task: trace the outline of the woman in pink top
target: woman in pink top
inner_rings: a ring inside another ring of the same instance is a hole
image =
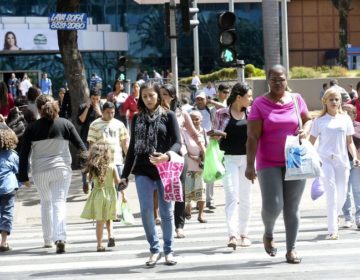
[[[287,91],[287,74],[285,68],[280,65],[275,65],[269,70],[268,75],[270,92],[256,98],[252,106],[248,120],[247,157],[247,165],[245,174],[248,179],[253,181],[258,176],[261,190],[262,200],[262,217],[265,228],[263,239],[265,251],[271,256],[275,256],[277,252],[273,239],[274,226],[277,218],[282,210],[284,219],[286,235],[286,259],[288,263],[296,264],[301,262],[301,258],[296,253],[295,248],[300,218],[298,209],[305,185],[305,180],[284,181],[285,167],[285,161],[284,148],[287,135],[299,134],[303,138],[308,134],[311,126],[311,119],[306,105],[300,94],[292,94]],[[298,129],[298,121],[295,109],[293,98],[296,98],[304,127],[300,132]],[[255,155],[256,157],[256,172],[255,169]]]
[[[9,92],[5,82],[0,82],[0,114],[4,116],[6,119],[9,114],[10,110],[10,109],[14,107],[15,106],[14,101],[14,100],[11,93],[9,93]]]
[[[163,102],[163,106],[168,108],[172,111],[175,112],[180,129],[181,136],[182,140],[181,155],[185,156],[187,152],[183,137],[183,131],[187,131],[188,133],[196,143],[200,149],[201,153],[200,156],[202,160],[205,153],[205,148],[202,139],[202,135],[196,130],[188,113],[182,111],[179,107],[179,103],[177,98],[176,91],[175,87],[171,84],[164,84],[161,88],[160,92]],[[184,238],[185,236],[183,230],[185,222],[185,217],[190,218],[191,216],[191,212],[186,213],[185,208],[185,201],[183,202],[175,202],[174,215],[177,238]],[[183,191],[186,178],[187,166],[186,159],[184,168],[180,178],[183,186]],[[197,220],[201,223],[205,223],[208,222],[200,216]]]

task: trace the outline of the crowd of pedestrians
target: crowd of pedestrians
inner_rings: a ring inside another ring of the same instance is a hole
[[[209,81],[203,88],[197,72],[193,73],[190,98],[181,102],[174,86],[164,80],[162,75],[155,71],[151,80],[146,72],[140,73],[138,81],[133,83],[129,94],[125,93],[123,81],[117,80],[102,103],[99,84],[102,80],[95,74],[91,78],[89,100],[80,106],[75,118],[80,127],[79,134],[69,120],[72,116],[70,95],[66,88],[59,89],[59,101],[53,100],[51,81],[44,72],[39,89],[25,82],[23,86],[12,75],[8,85],[0,82],[0,205],[1,215],[0,226],[1,238],[0,251],[10,250],[7,238],[12,229],[14,197],[19,182],[29,188],[31,177],[40,197],[44,247],[49,248],[55,244],[57,253],[64,253],[66,241],[66,198],[71,179],[71,157],[69,149],[70,142],[81,151],[84,193],[89,195],[80,217],[96,221],[97,252],[105,251],[103,240],[104,225],[107,230],[107,248],[116,246],[112,223],[117,220],[117,201],[127,202],[126,191],[130,174],[134,174],[142,222],[149,247],[149,255],[145,266],[153,267],[164,256],[166,265],[176,265],[174,254],[174,238],[188,238],[185,229],[186,220],[191,219],[195,207],[198,211],[197,222],[207,223],[203,209],[216,210],[213,181],[205,183],[203,173],[210,141],[217,143],[224,156],[224,175],[222,179],[227,229],[226,247],[235,248],[252,246],[249,225],[251,214],[252,183],[258,178],[262,197],[263,246],[266,253],[273,257],[278,253],[274,228],[279,215],[283,213],[286,238],[286,262],[298,265],[302,260],[295,247],[300,224],[299,206],[305,186],[305,179],[285,181],[285,143],[288,136],[297,135],[315,145],[322,163],[322,173],[320,177],[325,189],[328,229],[327,240],[338,240],[339,216],[344,215],[344,227],[351,227],[354,222],[360,230],[360,81],[354,89],[349,87],[347,91],[339,86],[336,80],[324,85],[320,97],[323,109],[319,117],[312,119],[301,93],[291,93],[287,84],[287,71],[280,65],[274,65],[267,73],[268,91],[254,99],[251,87],[245,83],[237,83],[232,86],[222,83],[217,88]],[[182,187],[181,196],[173,201],[165,198],[167,191],[157,168],[172,160],[175,153],[185,160],[181,171],[177,175]],[[158,229],[159,223],[162,230],[162,250]],[[351,212],[352,196],[356,213]],[[24,116],[15,118],[16,113]]]

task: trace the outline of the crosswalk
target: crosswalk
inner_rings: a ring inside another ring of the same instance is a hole
[[[253,211],[250,227],[249,236],[253,243],[250,248],[242,248],[238,247],[236,251],[226,247],[227,237],[223,205],[219,205],[214,213],[207,213],[208,224],[199,224],[195,217],[186,224],[185,230],[186,238],[182,239],[175,239],[175,254],[178,264],[173,267],[164,266],[164,257],[159,262],[155,268],[150,269],[145,266],[145,262],[148,256],[148,245],[146,241],[140,219],[136,218],[136,224],[132,226],[125,226],[115,222],[114,229],[116,240],[116,248],[107,248],[107,252],[96,252],[95,226],[91,222],[75,223],[68,223],[68,242],[66,246],[66,254],[55,254],[55,248],[43,248],[41,225],[16,227],[9,239],[13,251],[0,254],[0,279],[102,279],[106,277],[113,279],[226,279],[297,279],[360,279],[359,259],[360,255],[360,231],[354,228],[340,231],[340,239],[336,241],[325,240],[326,233],[326,220],[322,211],[304,210],[298,239],[297,248],[304,261],[299,265],[292,265],[285,263],[285,234],[281,216],[277,221],[275,238],[278,249],[277,257],[271,258],[265,253],[261,242],[263,227],[260,217],[259,209]]]

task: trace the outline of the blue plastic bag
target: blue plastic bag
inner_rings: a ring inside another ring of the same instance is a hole
[[[322,196],[324,193],[324,186],[322,181],[320,177],[317,177],[313,182],[311,188],[311,196],[312,200],[315,200]]]

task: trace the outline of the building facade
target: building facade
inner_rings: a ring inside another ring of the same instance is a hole
[[[333,65],[337,64],[338,51],[339,45],[339,19],[338,12],[335,8],[330,0],[291,0],[288,4],[288,16],[289,48],[290,66],[310,66]],[[350,12],[348,18],[348,42],[354,47],[360,47],[360,1],[353,0]],[[360,56],[357,62],[355,57],[355,64],[360,62]]]

